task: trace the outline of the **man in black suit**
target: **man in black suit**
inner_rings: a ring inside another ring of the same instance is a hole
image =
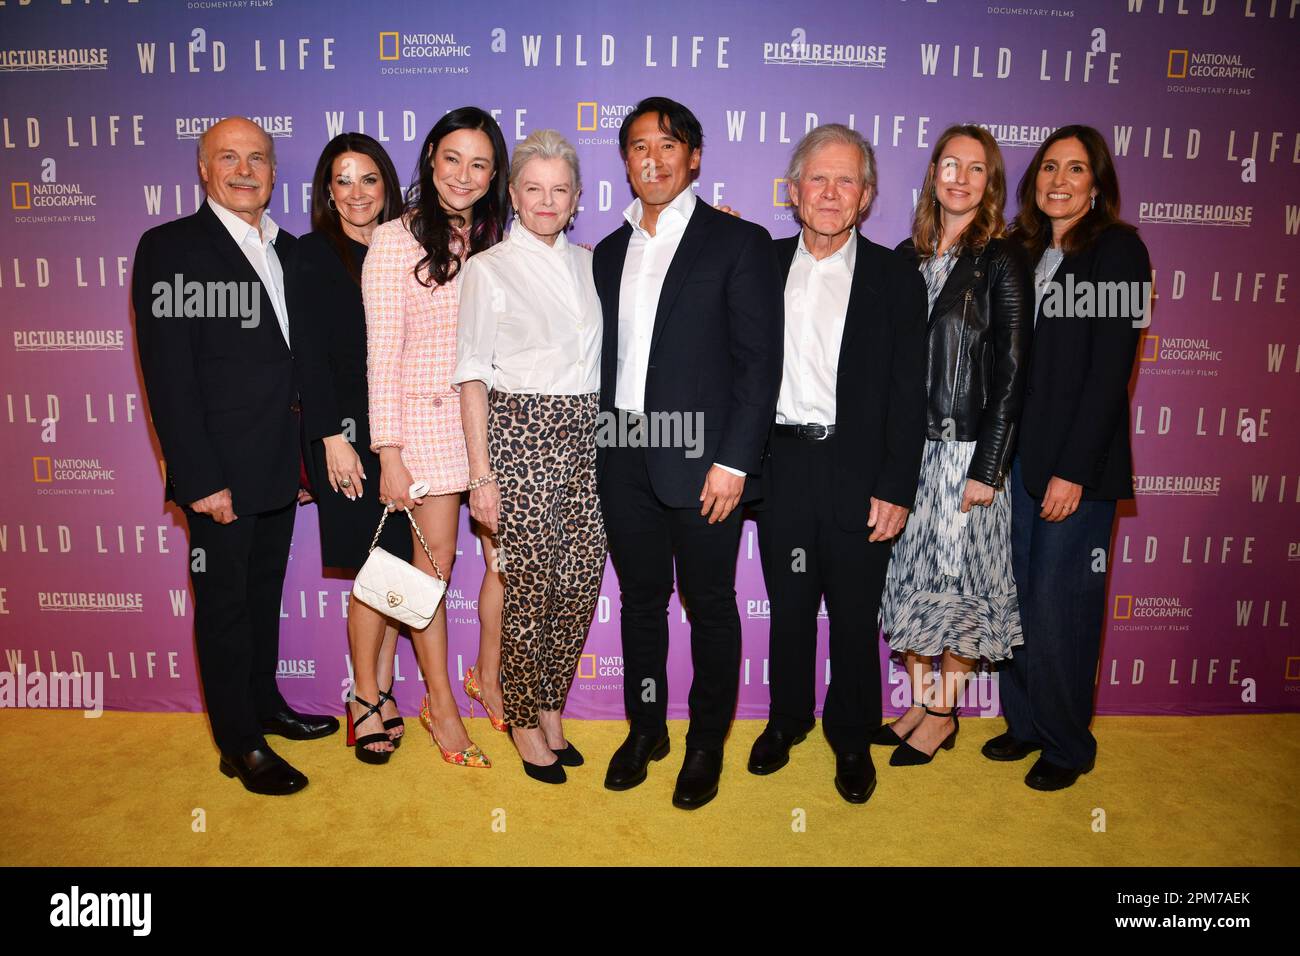
[[[716,796],[724,742],[737,703],[741,634],[734,584],[743,503],[758,495],[756,476],[773,413],[781,366],[781,299],[770,235],[762,228],[698,202],[691,187],[700,165],[702,130],[691,110],[667,98],[655,97],[641,101],[619,128],[620,151],[636,198],[624,213],[626,222],[595,248],[593,268],[604,316],[600,410],[617,418],[628,440],[598,448],[599,488],[611,553],[620,582],[625,705],[631,724],[629,736],[613,756],[605,779],[606,788],[625,791],[646,779],[648,762],[667,755],[667,614],[676,564],[678,590],[690,617],[694,677],[689,695],[690,721],[684,761],[672,799],[676,807],[693,810]],[[668,447],[643,447],[665,427],[679,429]]]
[[[294,240],[265,214],[276,178],[273,142],[257,125],[239,116],[216,123],[200,139],[198,165],[208,198],[195,214],[151,229],[142,236],[135,257],[131,289],[139,352],[153,422],[167,463],[166,496],[183,508],[189,526],[197,656],[207,709],[224,772],[258,794],[288,794],[305,788],[308,779],[269,749],[264,733],[305,740],[336,732],[337,718],[294,713],[276,686],[280,603],[298,497],[301,462],[298,394],[294,378],[289,319],[284,297],[283,262]]]
[[[857,230],[872,201],[876,180],[873,150],[859,133],[835,123],[812,130],[797,146],[785,179],[802,233],[775,242],[784,288],[784,366],[768,458],[763,465],[763,501],[758,512],[759,543],[770,608],[769,674],[771,705],[768,725],[753,746],[748,767],[755,774],[775,773],[814,725],[817,619],[823,594],[829,618],[832,677],[824,705],[823,730],[837,757],[835,784],[844,800],[865,803],[876,786],[868,741],[882,721],[878,615],[892,541],[902,530],[917,490],[926,423],[925,357],[927,298],[921,275],[892,251],[863,237]]]

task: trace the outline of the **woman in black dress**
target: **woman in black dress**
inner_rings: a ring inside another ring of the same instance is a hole
[[[322,565],[355,573],[365,561],[383,507],[379,499],[379,461],[370,448],[367,377],[367,340],[360,277],[371,234],[377,225],[401,213],[401,190],[394,166],[380,143],[362,133],[343,133],[331,140],[319,159],[313,181],[312,232],[299,240],[286,284],[295,320],[295,355],[299,371],[308,475],[318,506]],[[348,610],[348,635],[354,673],[354,699],[348,703],[349,745],[355,745],[358,758],[369,763],[386,762],[405,729],[391,694],[397,629],[393,621],[353,598]],[[404,519],[386,522],[378,545],[407,562],[412,558],[412,538]]]

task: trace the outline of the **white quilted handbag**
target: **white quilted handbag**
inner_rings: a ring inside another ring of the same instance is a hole
[[[383,614],[408,625],[414,630],[422,630],[430,624],[446,591],[447,583],[409,509],[404,509],[417,537],[437,575],[433,577],[379,547],[377,543],[388,515],[385,508],[371,544],[368,557],[356,576],[352,592],[357,599]]]

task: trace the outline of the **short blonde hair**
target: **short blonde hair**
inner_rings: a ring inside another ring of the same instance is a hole
[[[571,169],[573,187],[576,193],[582,189],[579,161],[575,148],[561,133],[553,129],[535,130],[515,149],[511,158],[509,173],[509,185],[514,186],[527,163],[534,159],[563,159]]]

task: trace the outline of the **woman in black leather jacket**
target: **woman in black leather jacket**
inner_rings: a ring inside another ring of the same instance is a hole
[[[917,265],[926,281],[929,303],[927,371],[928,411],[924,453],[915,509],[893,552],[882,602],[882,624],[892,649],[904,655],[912,691],[912,707],[897,721],[881,728],[874,742],[895,747],[891,765],[927,764],[939,747],[951,748],[956,739],[959,696],[977,659],[1005,660],[1022,641],[1011,555],[1011,504],[1003,489],[1020,412],[1032,322],[1032,293],[1022,254],[1004,237],[1005,171],[998,145],[985,130],[971,125],[947,128],[936,144],[914,216],[912,236],[896,250]],[[932,660],[942,656],[942,675],[936,680]]]

